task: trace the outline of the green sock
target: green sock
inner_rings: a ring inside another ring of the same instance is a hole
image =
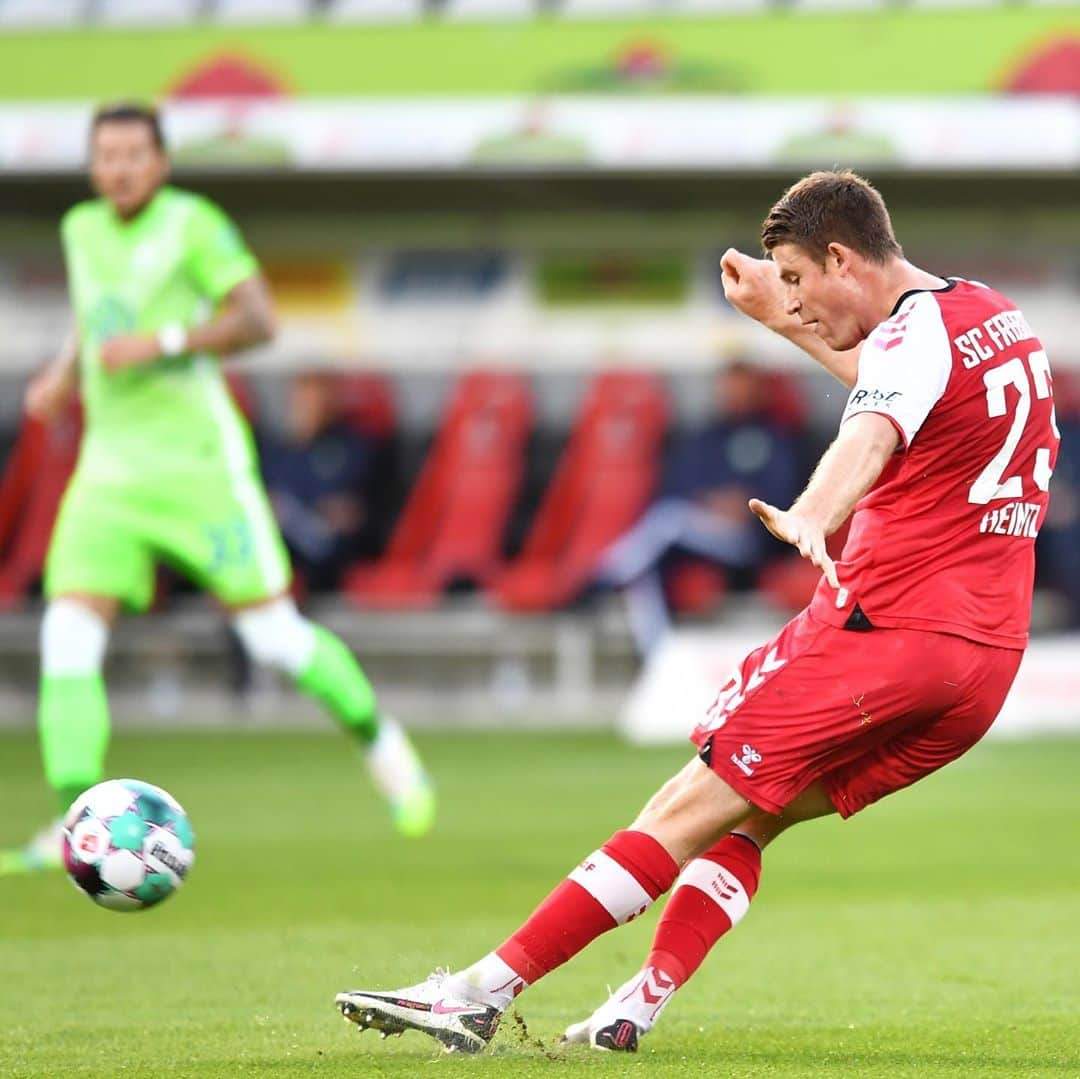
[[[295,679],[298,688],[324,705],[343,726],[367,745],[373,741],[378,731],[376,698],[369,681],[349,648],[335,635],[321,626],[314,625],[316,646],[308,667]]]
[[[67,676],[45,675],[41,679],[39,713],[39,731],[46,779],[57,795],[61,813],[65,812],[75,797],[104,778],[105,759],[109,738],[109,716],[103,676],[98,674]]]

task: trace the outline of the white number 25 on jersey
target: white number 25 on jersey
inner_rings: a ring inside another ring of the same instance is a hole
[[[1007,414],[1006,386],[1012,386],[1018,391],[1015,414],[1004,444],[979,475],[969,491],[968,502],[981,505],[997,499],[1020,499],[1023,494],[1023,480],[1019,474],[1003,478],[1023,433],[1030,411],[1031,384],[1034,384],[1036,398],[1045,399],[1051,396],[1051,378],[1049,362],[1044,350],[1031,352],[1027,359],[1031,379],[1021,357],[1014,357],[998,367],[987,370],[983,375],[989,418],[999,418]],[[1048,491],[1051,476],[1049,448],[1039,448],[1036,452],[1033,479],[1039,490]],[[1060,438],[1053,409],[1051,413],[1051,427],[1055,438]]]

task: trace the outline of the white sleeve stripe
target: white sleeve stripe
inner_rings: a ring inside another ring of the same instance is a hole
[[[708,859],[694,859],[684,868],[676,884],[676,889],[686,886],[694,887],[715,903],[729,918],[732,926],[736,925],[746,913],[751,902],[743,885],[731,871]]]
[[[867,339],[860,353],[857,382],[850,396],[841,422],[860,412],[874,412],[891,417],[902,431],[905,447],[910,445],[932,409],[947,391],[953,365],[952,344],[936,297],[931,293],[919,293],[904,303],[899,314],[875,329]]]
[[[607,910],[619,926],[640,914],[652,904],[652,898],[631,874],[615,860],[602,851],[597,850],[575,868],[568,878],[582,887]]]

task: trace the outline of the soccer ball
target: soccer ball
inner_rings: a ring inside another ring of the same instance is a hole
[[[64,817],[63,856],[68,875],[77,888],[101,906],[118,911],[132,911],[154,906],[172,894],[184,880],[194,860],[194,833],[184,810],[172,796],[160,788],[138,780],[122,779],[102,782],[84,792],[72,805]]]

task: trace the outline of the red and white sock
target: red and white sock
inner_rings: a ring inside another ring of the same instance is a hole
[[[650,954],[644,970],[658,972],[664,981],[670,981],[672,986],[665,999],[692,976],[715,943],[739,922],[745,914],[758,887],[761,871],[761,851],[753,840],[739,833],[731,833],[699,858],[694,859],[684,867],[658,924]]]
[[[679,871],[676,863],[658,842],[643,832],[626,830],[615,833],[608,842],[588,857],[541,903],[526,922],[494,952],[455,977],[455,986],[465,987],[467,997],[505,1008],[519,992],[565,962],[601,934],[638,916],[671,887]]]

